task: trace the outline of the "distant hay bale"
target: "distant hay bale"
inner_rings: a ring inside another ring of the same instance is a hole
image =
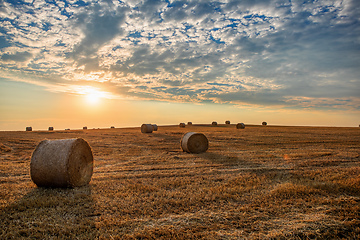
[[[32,127],[26,127],[26,131],[32,131]]]
[[[55,129],[53,127],[49,127],[48,130],[49,131],[53,131]]]
[[[158,126],[155,124],[151,125],[153,126],[153,131],[157,131],[158,130]]]
[[[192,125],[192,122],[188,122],[187,125]]]
[[[262,125],[265,126],[267,125],[267,122],[262,122]]]
[[[116,127],[112,126],[111,125],[111,129],[114,129]]]
[[[68,129],[64,129],[66,130],[70,130],[69,127]]]
[[[237,129],[244,129],[245,128],[245,124],[243,123],[238,123],[236,126]]]
[[[90,182],[93,172],[93,156],[92,151],[88,143],[83,138],[79,138],[75,139],[49,140],[44,140],[38,144],[31,156],[30,169],[31,180],[39,187],[77,187],[85,185]]]
[[[179,126],[181,128],[185,128],[185,123],[180,123]]]
[[[152,133],[153,131],[153,126],[150,124],[142,124],[141,128],[141,132],[144,133]]]
[[[212,124],[212,126],[217,126],[217,122],[213,121]]]
[[[87,127],[85,126],[84,125],[83,130],[87,130]]]
[[[189,132],[183,135],[181,142],[181,147],[183,151],[190,153],[199,153],[206,152],[208,148],[208,140],[206,136],[204,134],[200,133],[193,132]]]
[[[230,124],[230,121],[228,120],[224,122],[226,123],[224,124]]]

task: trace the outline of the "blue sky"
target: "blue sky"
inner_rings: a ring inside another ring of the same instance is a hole
[[[119,101],[144,101],[192,104],[208,106],[215,104],[231,106],[235,109],[260,109],[278,112],[291,111],[322,111],[347,116],[350,124],[356,124],[360,119],[360,1],[352,0],[294,1],[277,0],[209,1],[158,1],[152,0],[136,1],[45,1],[28,0],[24,1],[0,1],[0,80],[2,91],[6,91],[7,82],[15,82],[37,86],[46,92],[81,96],[93,92],[108,100]],[[0,105],[12,100],[3,96]],[[6,109],[3,105],[1,109],[5,114]]]

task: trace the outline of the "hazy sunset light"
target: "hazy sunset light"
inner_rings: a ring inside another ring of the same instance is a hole
[[[88,102],[89,103],[94,104],[98,103],[101,97],[100,95],[95,92],[90,93],[86,94],[86,98]]]
[[[0,130],[22,130],[31,125],[35,129],[46,129],[50,125],[56,128],[66,128],[124,126],[138,126],[142,123],[176,124],[180,122],[209,123],[213,121],[223,122],[227,120],[257,125],[266,120],[269,124],[290,125],[358,126],[360,122],[360,2],[355,0],[293,1],[276,0],[250,1],[219,0],[215,1],[164,1],[158,0],[114,1],[70,1],[64,0],[46,1],[38,0],[32,1],[0,1]],[[80,114],[89,106],[99,106],[93,110],[95,117]]]
[[[105,92],[100,91],[92,87],[86,86],[84,87],[80,87],[77,89],[77,93],[84,96],[86,100],[87,103],[93,105],[98,103],[104,98],[109,98],[111,97],[106,95],[108,94]]]

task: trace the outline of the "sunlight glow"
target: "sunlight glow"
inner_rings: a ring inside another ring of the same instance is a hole
[[[108,98],[107,93],[96,89],[96,88],[89,86],[85,86],[80,89],[79,88],[77,92],[82,95],[84,95],[87,103],[93,105],[100,103],[101,99],[104,98]]]
[[[92,104],[96,104],[100,101],[101,95],[102,94],[98,94],[101,92],[91,92],[86,94],[86,98],[87,102]]]

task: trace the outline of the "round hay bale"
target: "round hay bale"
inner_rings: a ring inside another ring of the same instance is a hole
[[[32,131],[32,127],[26,127],[26,131]]]
[[[112,126],[111,125],[111,129],[114,129],[116,127]]]
[[[224,124],[230,124],[230,121],[228,120],[224,122],[226,123]]]
[[[262,122],[262,125],[265,126],[267,125],[267,122]]]
[[[212,124],[212,126],[217,126],[217,122],[213,121]]]
[[[245,128],[245,124],[243,123],[238,123],[236,126],[237,129],[244,129]]]
[[[158,130],[158,126],[155,124],[151,125],[153,126],[153,131],[157,131]]]
[[[144,133],[152,133],[153,131],[153,126],[150,124],[142,124],[141,128],[141,132]]]
[[[192,122],[188,122],[187,125],[192,125]]]
[[[87,130],[87,127],[85,126],[84,125],[83,130]]]
[[[180,123],[179,126],[181,128],[185,128],[185,123]]]
[[[200,133],[193,132],[189,132],[183,135],[181,142],[181,147],[183,151],[190,153],[199,153],[206,152],[208,148],[208,140],[206,136],[204,134]]]
[[[49,127],[48,130],[49,131],[53,131],[55,129],[53,127]]]
[[[85,185],[90,182],[93,172],[93,156],[92,151],[88,143],[83,138],[79,138],[75,139],[49,140],[44,140],[38,144],[31,156],[30,169],[31,180],[39,187],[77,187]]]

